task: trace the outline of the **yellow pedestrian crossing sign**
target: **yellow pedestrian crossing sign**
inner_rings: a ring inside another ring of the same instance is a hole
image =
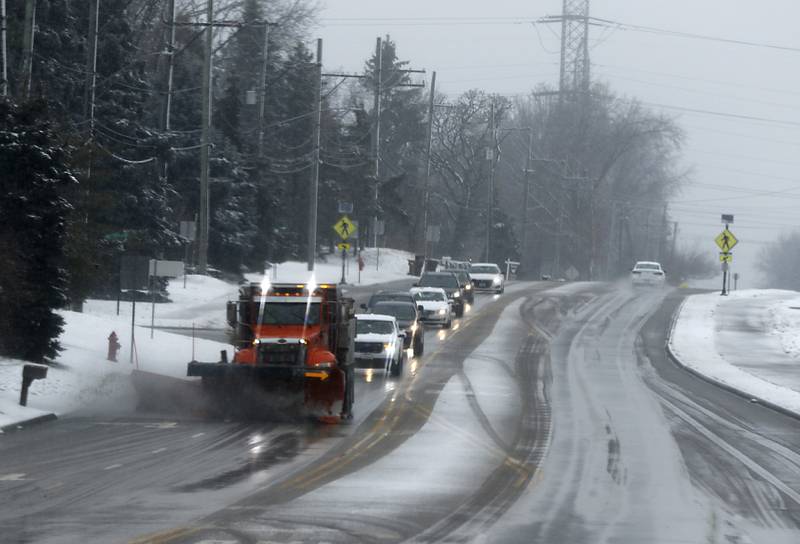
[[[347,240],[355,235],[356,228],[353,222],[346,216],[342,216],[332,227],[343,240]]]
[[[715,239],[715,242],[719,248],[723,253],[727,253],[731,251],[737,244],[738,240],[735,236],[732,231],[726,229],[719,234]]]
[[[342,251],[346,251],[351,249],[351,244],[347,243],[338,243],[337,246],[338,249]]]
[[[733,257],[734,256],[730,253],[720,253],[720,262],[725,263],[732,263]]]

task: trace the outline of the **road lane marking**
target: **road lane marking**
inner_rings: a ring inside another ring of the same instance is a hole
[[[111,470],[119,468],[123,466],[122,464],[113,464],[104,468],[103,470]]]
[[[145,425],[146,428],[161,429],[170,429],[175,428],[179,425],[177,422],[165,421],[166,422],[161,422],[149,424]]]
[[[152,451],[151,453],[153,454],[157,454],[163,452],[164,450],[165,452],[167,448],[163,447]]]
[[[12,473],[8,474],[0,475],[0,481],[21,481],[25,480],[26,473]]]
[[[207,433],[203,432],[199,432],[191,436],[191,438],[198,438],[205,435]]]

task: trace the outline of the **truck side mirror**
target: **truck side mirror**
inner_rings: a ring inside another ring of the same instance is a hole
[[[364,310],[367,310],[368,308],[366,304],[362,303],[361,305],[360,303],[360,308]]]
[[[420,312],[424,312],[424,307],[422,305],[418,305],[417,308],[418,311]]]
[[[226,307],[226,314],[227,322],[231,327],[235,327],[237,322],[237,303],[234,301],[228,301]]]

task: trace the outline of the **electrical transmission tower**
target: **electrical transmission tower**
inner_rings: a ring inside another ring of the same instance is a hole
[[[590,82],[590,66],[588,40],[589,36],[589,10],[590,0],[563,0],[562,14],[559,18],[562,26],[561,37],[561,49],[559,90],[562,97],[573,96],[577,93],[588,93]]]

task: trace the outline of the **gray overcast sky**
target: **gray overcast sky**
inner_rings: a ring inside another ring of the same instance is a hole
[[[720,230],[719,213],[736,214],[735,233],[742,243],[736,248],[734,268],[742,273],[743,285],[752,287],[756,275],[754,267],[760,246],[798,225],[796,208],[800,201],[800,84],[800,53],[628,31],[593,28],[591,32],[592,77],[609,83],[614,91],[653,104],[780,120],[796,125],[737,119],[670,110],[688,134],[684,161],[694,168],[692,184],[672,203],[671,214],[680,224],[679,243],[715,250],[713,239]],[[505,94],[524,94],[541,82],[557,83],[560,27],[528,24],[431,24],[425,21],[335,21],[342,18],[518,18],[530,20],[561,13],[561,0],[403,0],[324,0],[318,36],[324,39],[326,68],[360,72],[379,35],[390,34],[397,44],[399,56],[418,68],[437,71],[437,85],[446,93],[456,94],[472,87]],[[592,16],[632,24],[800,48],[797,27],[800,5],[796,0],[591,0]]]

